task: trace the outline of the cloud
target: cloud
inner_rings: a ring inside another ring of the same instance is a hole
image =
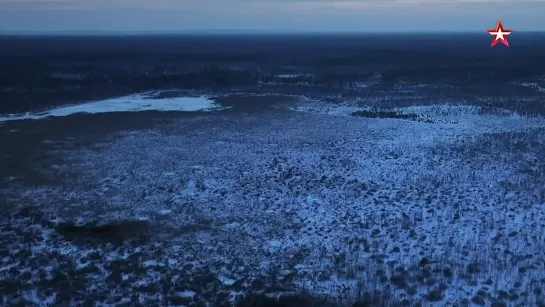
[[[229,1],[219,0],[157,0],[153,1],[145,0],[0,0],[0,11],[13,10],[69,10],[126,9],[146,9],[161,10],[165,9],[182,10],[200,10],[204,9],[213,10],[230,7],[243,8],[259,7],[266,8],[275,8],[336,9],[348,9],[346,10],[373,8],[400,8],[413,7],[421,5],[444,6],[448,6],[465,4],[488,3],[492,4],[503,3],[545,3],[545,0],[233,0]]]
[[[0,29],[6,31],[39,31],[81,30],[83,31],[182,30],[215,29],[239,29],[335,31],[355,30],[366,31],[413,31],[466,30],[485,29],[501,18],[511,28],[537,31],[545,29],[545,20],[542,15],[545,10],[545,0],[0,0]]]
[[[0,0],[0,10],[80,10],[103,9],[112,9],[135,8],[150,9],[159,8],[182,8],[183,6],[188,4],[188,1],[182,0],[158,0],[154,1],[134,0],[52,0]],[[202,1],[207,3],[207,0]]]

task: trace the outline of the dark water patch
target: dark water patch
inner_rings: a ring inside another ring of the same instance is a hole
[[[283,295],[277,298],[274,298],[261,294],[248,295],[237,303],[235,307],[331,307],[336,305],[333,304],[324,299],[317,298],[304,293],[295,295]]]
[[[149,222],[144,220],[140,221],[123,220],[106,223],[89,223],[81,225],[72,222],[62,223],[57,226],[57,232],[67,239],[72,240],[86,240],[109,242],[123,242],[128,239],[148,239],[150,232],[150,226]]]
[[[403,113],[392,111],[380,111],[362,110],[352,112],[351,116],[356,116],[368,118],[385,118],[400,119],[416,121],[430,123],[434,123],[431,120],[423,118],[417,114],[409,113]]]

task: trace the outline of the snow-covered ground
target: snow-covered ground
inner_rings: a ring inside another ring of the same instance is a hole
[[[286,79],[302,77],[306,77],[308,75],[303,74],[287,73],[285,74],[280,74],[276,76],[279,78]]]
[[[70,180],[54,185],[20,189],[19,196],[35,208],[3,218],[3,245],[11,253],[2,255],[0,278],[22,285],[32,301],[61,296],[48,277],[62,284],[64,273],[88,292],[84,296],[65,288],[74,300],[103,300],[107,305],[131,300],[147,304],[188,305],[206,302],[234,302],[249,294],[263,293],[271,295],[304,291],[316,296],[324,295],[342,305],[373,296],[378,301],[448,305],[461,304],[534,306],[542,301],[542,289],[545,284],[545,161],[545,119],[484,115],[474,106],[433,106],[404,108],[396,110],[434,119],[430,122],[393,119],[373,119],[346,115],[355,111],[347,104],[338,109],[307,101],[308,107],[300,106],[289,112],[227,117],[216,114],[182,119],[168,128],[169,134],[154,129],[120,133],[118,138],[88,147],[57,152],[66,161],[44,171],[51,177],[69,176]],[[54,230],[59,221],[115,220],[132,221],[148,224],[147,241],[100,245],[72,243]],[[3,295],[5,303],[17,296],[11,292]]]
[[[44,112],[37,113],[17,114],[0,116],[0,122],[12,120],[35,119],[42,119],[50,117],[59,117],[82,113],[97,113],[120,112],[155,111],[207,111],[221,109],[213,100],[208,97],[184,97],[158,98],[161,92],[150,92],[114,98],[55,108]]]
[[[515,83],[513,84],[518,84],[521,86],[530,88],[535,90],[539,92],[545,92],[545,87],[542,87],[544,86],[535,82],[523,82],[521,83]]]

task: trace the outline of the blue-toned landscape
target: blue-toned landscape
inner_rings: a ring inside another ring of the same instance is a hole
[[[0,207],[0,304],[8,306],[255,306],[545,306],[545,34],[519,32],[509,36],[510,48],[500,45],[490,48],[491,35],[484,33],[395,34],[297,34],[98,36],[0,36]]]

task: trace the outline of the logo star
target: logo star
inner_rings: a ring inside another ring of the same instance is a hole
[[[501,21],[500,19],[497,23],[496,28],[487,30],[487,32],[496,37],[492,40],[491,47],[495,46],[496,44],[500,42],[504,44],[505,46],[509,47],[509,44],[507,39],[507,35],[511,34],[513,31],[504,29]]]

